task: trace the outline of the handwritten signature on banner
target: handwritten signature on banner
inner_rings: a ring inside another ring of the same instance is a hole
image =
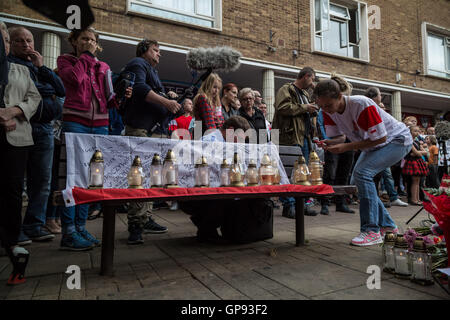
[[[191,187],[195,185],[194,173],[195,163],[203,154],[207,159],[210,169],[211,187],[220,186],[220,167],[224,156],[231,165],[234,152],[238,152],[243,168],[246,169],[250,160],[255,160],[259,166],[261,159],[267,152],[273,160],[277,160],[280,171],[282,184],[288,184],[289,182],[281,162],[276,146],[272,144],[251,145],[247,144],[233,144],[229,143],[163,139],[120,136],[91,135],[87,134],[66,133],[67,165],[67,188],[75,186],[84,188],[88,187],[89,163],[95,150],[99,150],[103,153],[105,171],[104,172],[104,188],[128,188],[127,175],[133,160],[136,155],[140,156],[143,167],[143,171],[146,176],[144,180],[144,188],[150,188],[149,174],[151,163],[155,152],[164,159],[169,149],[175,151],[179,173],[179,185],[183,187]]]

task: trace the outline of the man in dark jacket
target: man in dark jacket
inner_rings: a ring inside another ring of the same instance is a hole
[[[123,70],[134,74],[135,78],[132,97],[128,99],[125,109],[124,121],[125,127],[125,135],[130,136],[161,138],[168,138],[168,125],[173,115],[177,113],[181,108],[177,101],[169,99],[161,82],[155,67],[159,63],[160,53],[159,45],[157,41],[145,39],[137,44],[136,57],[129,61]],[[128,229],[129,233],[128,244],[143,244],[142,233],[162,233],[167,232],[167,228],[156,223],[149,214],[152,212],[152,202],[145,203],[134,203],[130,204],[128,212]],[[175,99],[176,94],[170,91],[168,95]]]
[[[30,75],[43,99],[31,121],[34,145],[30,150],[27,168],[27,190],[29,201],[22,227],[22,231],[17,244],[28,244],[32,240],[39,241],[52,240],[55,236],[43,228],[46,221],[46,209],[50,190],[54,145],[53,127],[50,122],[60,117],[62,111],[62,107],[55,97],[65,97],[65,90],[61,79],[51,70],[44,65],[42,55],[34,49],[34,39],[32,33],[24,27],[10,27],[11,49],[8,61],[28,67]]]

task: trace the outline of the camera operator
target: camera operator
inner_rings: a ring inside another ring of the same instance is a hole
[[[168,125],[171,119],[181,108],[180,104],[176,101],[170,99],[176,99],[177,95],[173,92],[168,92],[166,97],[165,89],[155,68],[159,61],[161,55],[158,41],[145,39],[138,43],[136,51],[136,57],[129,61],[122,72],[130,72],[135,75],[132,98],[128,99],[125,108],[124,120],[125,128],[125,135],[130,136],[161,138],[168,138]],[[143,244],[142,233],[163,233],[167,232],[167,228],[156,223],[149,214],[152,210],[152,202],[146,202],[144,203],[134,203],[130,204],[128,212],[128,229],[129,233],[128,244]]]

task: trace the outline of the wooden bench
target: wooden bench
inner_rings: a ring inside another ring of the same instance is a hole
[[[115,230],[115,216],[117,208],[127,203],[151,201],[182,201],[205,200],[217,200],[241,198],[263,198],[284,196],[285,197],[294,197],[296,200],[296,215],[295,220],[296,246],[300,246],[305,244],[304,205],[306,199],[312,197],[321,197],[314,193],[285,193],[275,192],[270,194],[230,194],[226,195],[222,194],[204,196],[172,197],[155,197],[143,199],[113,200],[102,201],[103,213],[102,245],[100,274],[105,275],[112,276],[114,272],[113,268],[114,252]],[[280,146],[280,155],[283,165],[286,165],[285,169],[289,178],[295,161],[301,153],[300,147]],[[65,146],[63,141],[61,148],[61,152],[60,161],[57,165],[61,184],[65,179],[63,173],[66,166]],[[357,191],[355,186],[333,186],[334,192],[333,196],[338,195],[353,194]],[[64,202],[61,190],[53,193],[53,204],[63,206]]]

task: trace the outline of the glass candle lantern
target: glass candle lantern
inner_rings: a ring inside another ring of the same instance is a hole
[[[203,155],[199,161],[200,162],[195,165],[195,170],[194,174],[195,178],[195,187],[209,187],[210,181],[210,173],[208,164],[206,159]]]
[[[226,187],[230,185],[230,166],[227,161],[228,160],[224,159],[221,165],[220,176],[220,186],[222,187]]]
[[[424,285],[431,285],[434,283],[431,271],[432,269],[432,260],[431,256],[428,252],[425,244],[422,238],[416,238],[414,244],[413,249],[410,253],[412,272],[411,281]]]
[[[271,163],[270,157],[266,153],[261,160],[261,165],[259,169],[260,183],[262,185],[273,185],[273,183],[275,179],[275,173]]]
[[[396,237],[395,233],[390,232],[386,232],[382,249],[383,259],[383,271],[390,273],[395,273],[395,263],[394,248]]]
[[[312,151],[310,154],[309,161],[309,170],[311,174],[310,177],[310,181],[312,185],[319,185],[323,184],[322,178],[323,170],[323,166],[320,162],[320,160],[316,152]]]
[[[281,181],[281,177],[280,172],[278,166],[278,164],[276,160],[273,160],[272,162],[272,166],[274,170],[274,185],[279,185]]]
[[[104,162],[103,157],[101,151],[97,150],[96,150],[93,155],[90,161],[89,168],[89,189],[99,189],[103,188],[104,174]]]
[[[256,162],[253,160],[251,160],[248,167],[245,177],[247,184],[247,186],[258,186],[259,184],[259,177]]]
[[[395,264],[395,276],[399,278],[405,279],[409,279],[411,276],[411,269],[410,256],[408,250],[408,245],[405,238],[401,235],[397,235],[395,242],[394,248]]]
[[[298,160],[295,160],[292,171],[291,170],[290,180],[291,184],[295,184],[295,173],[298,168]]]
[[[244,181],[244,176],[243,171],[239,162],[239,158],[238,153],[234,153],[233,162],[233,163],[230,169],[230,186],[237,187],[243,187],[245,186]]]
[[[308,166],[306,165],[306,161],[304,157],[300,155],[298,162],[296,170],[295,168],[294,177],[294,184],[310,186],[312,184],[309,182],[309,178],[310,174]]]
[[[164,161],[163,168],[162,177],[163,175],[163,183],[166,188],[177,188],[178,186],[178,167],[176,163],[176,158],[174,152],[171,150],[169,150]]]
[[[150,169],[150,182],[151,188],[159,188],[163,187],[162,177],[162,173],[163,169],[162,161],[159,154],[155,154],[152,160],[152,163]]]
[[[143,185],[144,175],[141,160],[139,156],[136,156],[130,169],[127,178],[128,180],[129,188],[134,189],[141,189],[143,188],[142,183]]]

